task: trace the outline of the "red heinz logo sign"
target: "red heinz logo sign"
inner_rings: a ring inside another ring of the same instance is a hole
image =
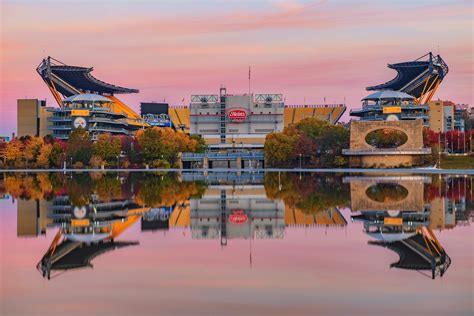
[[[230,216],[229,217],[229,221],[234,224],[242,224],[246,222],[248,218],[244,210],[234,210]]]
[[[228,113],[228,118],[234,122],[241,122],[247,118],[247,114],[246,110],[238,108],[234,109],[231,109]]]

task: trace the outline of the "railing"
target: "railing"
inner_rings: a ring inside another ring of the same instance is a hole
[[[128,134],[128,131],[125,129],[121,128],[103,127],[93,127],[88,130],[92,132],[96,131],[99,132],[99,131],[114,132]]]
[[[71,126],[58,126],[50,125],[47,127],[51,130],[71,130]]]
[[[48,120],[50,122],[59,122],[66,121],[70,122],[71,121],[71,117],[49,117]]]
[[[411,149],[384,148],[379,149],[378,147],[373,149],[343,149],[342,152],[343,155],[391,155],[412,154],[431,154],[431,148]]]
[[[231,173],[227,172],[223,173],[217,172],[212,172],[205,176],[203,173],[182,173],[183,180],[188,181],[206,181],[211,184],[214,183],[219,183],[225,181],[230,181],[234,184],[262,184],[264,179],[264,173],[250,173],[242,172],[240,176],[235,173]],[[217,204],[220,200],[216,199]]]
[[[91,117],[89,121],[89,123],[95,123],[95,122],[100,123],[115,124],[124,125],[128,124],[124,121],[120,120],[113,120],[109,118],[95,117]]]
[[[340,104],[303,104],[289,105],[285,105],[285,108],[319,108],[338,107],[346,107],[346,105],[342,103]]]
[[[264,153],[240,152],[232,152],[230,153],[182,153],[182,161],[199,160],[203,160],[206,156],[210,160],[236,160],[237,158],[241,158],[247,160],[264,160]]]
[[[358,112],[364,110],[383,111],[384,106],[385,107],[400,107],[402,112],[405,110],[421,109],[425,109],[428,110],[430,106],[426,105],[421,105],[414,104],[410,105],[383,105],[385,106],[379,105],[366,105],[361,108],[363,109],[357,109],[351,110],[351,114],[353,112]]]

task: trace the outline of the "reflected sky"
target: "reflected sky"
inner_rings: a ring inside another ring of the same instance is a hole
[[[413,176],[333,175],[275,173],[234,175],[164,174],[83,174],[72,175],[50,174],[23,176],[4,175],[0,178],[1,294],[1,315],[18,315],[94,314],[177,315],[226,314],[232,315],[287,314],[386,315],[424,313],[432,315],[463,315],[472,312],[473,283],[472,210],[473,179],[466,177]]]

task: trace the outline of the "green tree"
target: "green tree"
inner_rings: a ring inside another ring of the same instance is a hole
[[[317,139],[318,146],[318,150],[317,154],[319,157],[320,165],[324,167],[332,167],[339,166],[342,162],[339,158],[336,163],[335,158],[342,155],[342,150],[345,148],[349,148],[350,134],[349,130],[342,126],[329,125],[321,134]]]
[[[295,127],[298,132],[302,134],[305,134],[314,139],[315,139],[321,135],[326,129],[332,126],[332,125],[325,121],[315,118],[305,118],[296,124]]]

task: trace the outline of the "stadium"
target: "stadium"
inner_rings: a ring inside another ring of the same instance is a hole
[[[38,130],[47,130],[56,138],[67,139],[72,131],[79,127],[87,129],[94,138],[100,133],[131,135],[139,129],[153,126],[166,127],[192,134],[201,134],[208,144],[220,148],[239,143],[242,147],[262,147],[267,134],[271,132],[281,132],[284,127],[296,123],[305,118],[314,117],[329,121],[333,124],[337,123],[347,108],[344,104],[306,105],[285,105],[283,94],[250,94],[232,95],[227,93],[225,88],[221,88],[219,94],[197,94],[191,96],[191,103],[186,106],[175,106],[162,103],[141,103],[140,115],[116,96],[122,94],[139,93],[138,89],[122,87],[95,78],[92,74],[94,68],[66,64],[51,57],[45,57],[36,69],[53,96],[58,107],[47,107],[48,115],[38,116],[31,122],[33,134]],[[25,110],[27,105],[18,100],[18,109]],[[31,108],[31,113],[45,112]],[[28,119],[19,115],[18,122]],[[43,109],[45,104],[41,102]]]
[[[350,115],[358,117],[362,120],[373,121],[398,120],[407,120],[422,119],[425,127],[430,127],[430,103],[439,86],[447,74],[449,69],[444,60],[439,55],[435,55],[431,52],[413,61],[404,62],[388,65],[389,68],[398,71],[395,78],[382,84],[367,87],[367,91],[376,91],[362,99],[362,109],[355,110],[351,110]]]

